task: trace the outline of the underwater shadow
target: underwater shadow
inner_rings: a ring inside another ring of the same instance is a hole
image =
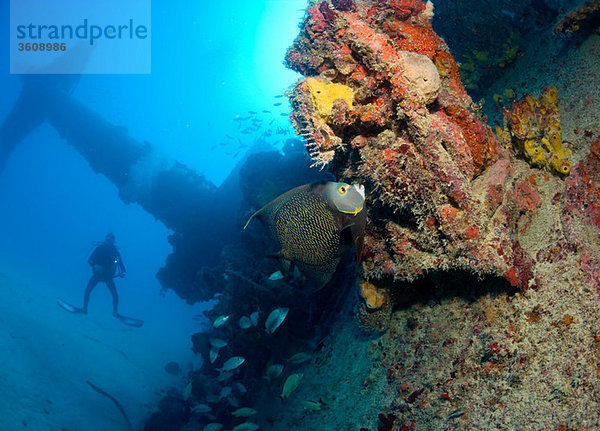
[[[465,271],[440,271],[431,273],[416,281],[403,283],[395,283],[396,287],[392,292],[393,311],[407,310],[416,304],[438,305],[451,298],[460,298],[471,303],[476,301],[481,297],[487,295],[497,296],[501,294],[512,296],[520,290],[511,285],[503,278],[495,276],[482,276]]]

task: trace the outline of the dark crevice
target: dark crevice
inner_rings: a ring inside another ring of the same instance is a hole
[[[392,292],[394,304],[393,310],[405,310],[418,303],[427,304],[439,304],[451,298],[460,298],[469,302],[476,302],[481,296],[506,294],[510,296],[516,294],[519,290],[508,283],[505,279],[494,276],[487,276],[482,278],[466,271],[441,271],[430,273],[415,282],[395,282]]]

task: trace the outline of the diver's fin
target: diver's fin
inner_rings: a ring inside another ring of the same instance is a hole
[[[118,314],[118,315],[113,316],[118,319],[123,323],[129,326],[135,327],[139,327],[143,326],[144,322],[143,320],[138,319]]]
[[[57,299],[57,304],[62,308],[67,311],[71,313],[77,314],[81,314],[85,313],[83,309],[72,305],[60,299]]]

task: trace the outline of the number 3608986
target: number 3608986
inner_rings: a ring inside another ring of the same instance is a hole
[[[18,45],[18,50],[21,51],[66,51],[67,48],[66,43],[24,43],[20,42]]]

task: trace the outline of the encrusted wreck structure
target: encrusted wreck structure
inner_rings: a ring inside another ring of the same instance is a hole
[[[336,176],[347,181],[364,183],[369,191],[370,230],[363,259],[364,277],[383,286],[398,280],[414,280],[425,273],[434,271],[463,270],[482,275],[501,276],[524,291],[536,284],[531,268],[533,260],[519,244],[519,221],[535,210],[537,191],[534,185],[512,167],[509,152],[501,146],[493,132],[478,114],[478,108],[467,95],[458,75],[458,67],[443,40],[436,35],[431,26],[432,4],[420,2],[391,2],[388,8],[377,2],[352,2],[351,6],[335,7],[336,2],[320,2],[308,10],[308,17],[299,37],[287,55],[288,66],[308,76],[295,85],[292,95],[293,112],[292,119],[298,132],[304,136],[316,166],[330,165]]]
[[[569,50],[575,42],[554,37],[552,21],[539,28],[526,54],[511,66],[512,71],[486,95],[497,104],[504,103],[504,118],[493,133],[480,106],[466,94],[458,73],[459,69],[446,44],[431,28],[432,5],[417,0],[362,1],[322,0],[309,7],[298,37],[286,56],[288,66],[306,76],[291,89],[292,119],[316,166],[327,167],[339,180],[364,183],[368,191],[368,232],[357,294],[363,297],[354,312],[362,328],[383,331],[377,341],[347,345],[353,335],[340,323],[330,349],[341,356],[315,368],[301,395],[306,396],[336,378],[343,380],[336,391],[360,393],[364,403],[349,420],[329,413],[301,420],[305,427],[336,421],[339,429],[419,430],[434,429],[596,429],[600,424],[595,412],[600,404],[598,312],[600,261],[600,226],[595,203],[599,188],[597,114],[589,109],[598,102],[598,94],[589,92],[589,82],[600,82],[596,65],[581,58],[598,58],[598,37],[577,40],[582,51]],[[345,382],[340,374],[329,377],[342,363],[353,364],[353,370],[364,378],[361,383]],[[594,5],[590,2],[563,17],[562,23],[584,15],[588,26],[593,25]],[[370,359],[364,367],[352,358],[364,355]],[[331,411],[351,406],[344,400],[335,403]],[[485,16],[474,10],[468,18]],[[577,70],[577,79],[564,70]]]

